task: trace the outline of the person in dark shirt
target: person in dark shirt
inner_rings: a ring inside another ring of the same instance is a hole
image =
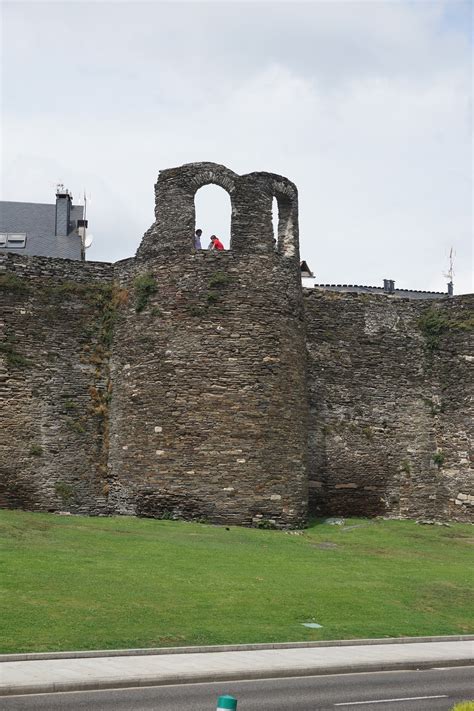
[[[194,239],[194,247],[197,251],[198,250],[202,249],[201,244],[201,240],[202,230],[198,228],[195,232]]]
[[[211,242],[209,246],[210,251],[211,250],[216,250],[220,251],[224,250],[224,246],[217,236],[213,235],[211,237]]]

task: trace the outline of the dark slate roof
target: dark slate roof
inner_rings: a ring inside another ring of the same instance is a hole
[[[315,284],[306,288],[311,288],[323,291],[332,291],[348,293],[367,293],[380,294],[392,297],[416,299],[424,299],[448,297],[448,292],[441,292],[405,289],[399,289],[395,288],[393,292],[386,292],[383,287],[370,286],[366,285],[338,284]]]
[[[13,252],[26,255],[54,257],[81,260],[81,240],[75,229],[77,225],[77,220],[83,218],[83,206],[71,206],[70,216],[72,230],[68,236],[55,236],[56,204],[48,204],[1,201],[0,206],[0,233],[26,233],[27,237],[25,247],[20,249],[0,248],[0,252]]]

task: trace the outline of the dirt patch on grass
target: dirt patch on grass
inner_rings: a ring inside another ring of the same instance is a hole
[[[312,544],[311,543],[311,547],[314,548],[324,550],[336,549],[339,548],[339,545],[335,543],[331,542],[320,542],[322,543]]]

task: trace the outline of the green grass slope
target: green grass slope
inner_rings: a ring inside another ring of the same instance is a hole
[[[470,525],[454,524],[450,527],[422,526],[410,521],[348,520],[343,528],[315,521],[301,536],[283,532],[120,517],[100,518],[0,511],[0,652],[9,652],[313,640],[370,637],[473,633],[472,575],[473,531]],[[316,621],[322,629],[306,629],[301,623]]]

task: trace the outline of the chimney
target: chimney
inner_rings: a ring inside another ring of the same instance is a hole
[[[450,281],[447,286],[448,286],[448,296],[452,297],[454,294],[454,286],[452,281]]]
[[[383,282],[384,293],[389,294],[393,294],[395,290],[395,282],[394,280],[384,279]]]
[[[70,231],[70,212],[72,200],[72,196],[67,189],[65,189],[63,184],[58,184],[56,192],[56,209],[55,232],[55,236],[67,236]]]

